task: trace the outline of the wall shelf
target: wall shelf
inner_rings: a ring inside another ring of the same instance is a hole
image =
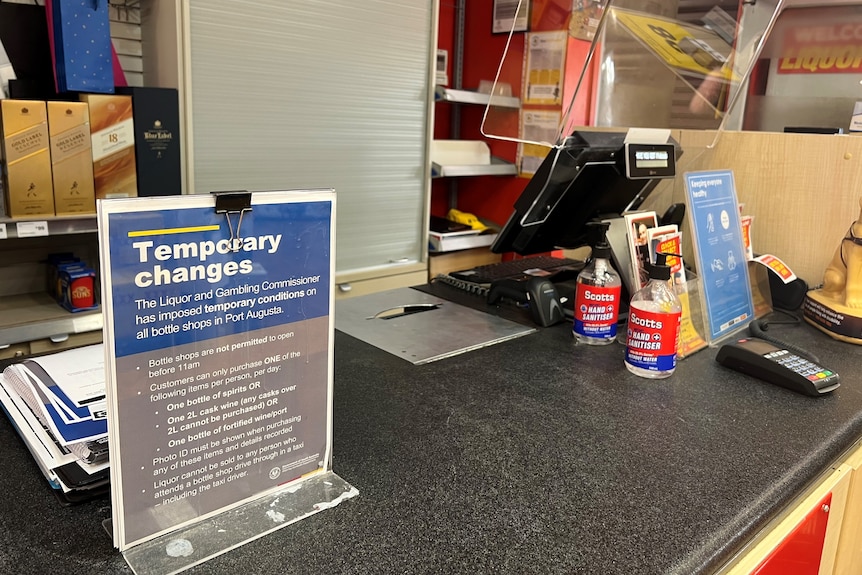
[[[466,165],[442,165],[432,161],[432,177],[436,178],[449,177],[461,177],[491,175],[496,176],[513,176],[517,175],[517,168],[513,163],[507,162],[499,158],[492,156],[490,164]]]
[[[98,231],[97,217],[93,214],[78,216],[47,216],[22,219],[0,218],[0,239],[9,239],[27,237],[52,236],[85,233],[94,233]]]
[[[0,297],[0,342],[4,345],[50,338],[60,338],[73,334],[101,330],[103,325],[103,318],[100,310],[72,313],[59,306],[47,293],[30,293]]]
[[[445,101],[454,103],[483,105],[487,106],[491,100],[491,95],[474,91],[468,90],[448,88],[443,86],[435,86],[435,101]],[[496,96],[493,99],[493,105],[499,107],[518,109],[520,105],[519,99],[514,97]]]
[[[15,293],[14,288],[9,294],[0,296],[0,347],[50,338],[56,342],[62,341],[70,335],[101,330],[103,326],[102,312],[98,310],[72,313],[63,308],[46,292]],[[83,245],[80,240],[63,237],[76,234],[93,234],[93,243],[98,229],[96,214],[76,216],[47,216],[24,218],[0,217],[0,246],[3,239],[56,238],[48,243],[37,243],[48,251],[64,251],[70,244]],[[17,268],[25,277],[23,285],[39,286],[28,274],[43,268],[30,265]],[[22,249],[18,243],[9,242],[6,249],[17,250]],[[13,257],[13,262],[22,263]],[[92,240],[84,239],[85,244]]]

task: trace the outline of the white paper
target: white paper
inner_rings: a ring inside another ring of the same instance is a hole
[[[104,348],[102,344],[97,344],[36,358],[32,360],[39,364],[70,399],[79,407],[92,403],[96,400],[105,400],[105,377]]]

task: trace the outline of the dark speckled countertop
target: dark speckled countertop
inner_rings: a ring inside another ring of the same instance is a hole
[[[714,362],[715,349],[706,349],[682,361],[671,379],[650,382],[625,371],[622,346],[574,347],[568,326],[561,325],[524,337],[423,366],[412,365],[342,333],[336,335],[334,438],[334,471],[359,490],[359,496],[187,571],[192,574],[425,573],[693,574],[714,572],[752,535],[862,437],[862,348],[833,340],[806,325],[774,327],[775,336],[804,345],[841,374],[843,385],[832,396],[813,399],[730,372]],[[60,507],[6,418],[0,421],[0,466],[0,573],[131,573],[99,524],[111,514],[107,498],[68,508]]]

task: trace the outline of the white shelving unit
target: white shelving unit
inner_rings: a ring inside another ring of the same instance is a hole
[[[444,101],[463,104],[471,104],[487,106],[491,100],[491,95],[475,91],[450,88],[443,86],[435,86],[435,101]],[[501,96],[494,96],[493,101],[495,106],[518,109],[520,108],[520,102],[518,98]]]
[[[16,344],[44,339],[59,342],[74,334],[102,330],[103,322],[101,311],[95,310],[72,313],[63,308],[44,290],[31,289],[24,293],[4,293],[0,299],[0,349]],[[95,234],[97,230],[97,220],[95,215],[81,216],[55,216],[23,220],[17,219],[0,218],[0,251],[26,251],[29,242],[39,243],[45,251],[63,251],[68,244],[91,241],[95,244]],[[42,267],[34,263],[22,268],[10,266],[7,273],[25,276],[32,273],[35,277],[22,280],[26,285],[28,279],[31,285],[40,286]],[[87,238],[70,241],[71,237],[81,234],[93,234],[92,240]],[[1,283],[13,283],[16,279],[6,278]],[[94,266],[99,262],[87,262]]]
[[[95,233],[97,229],[97,222],[95,214],[85,216],[54,216],[22,220],[18,219],[0,218],[0,239],[11,239],[28,237],[51,236],[84,233]]]
[[[97,310],[73,313],[61,308],[46,292],[0,297],[0,341],[4,347],[10,344],[28,342],[41,339],[50,339],[57,342],[65,340],[69,335],[99,330],[104,326],[101,311]]]
[[[512,176],[517,175],[517,167],[512,163],[497,157],[492,156],[489,164],[461,165],[447,165],[437,162],[432,158],[432,169],[431,174],[433,178],[448,178],[490,175],[495,176]],[[439,86],[435,86],[434,98],[436,102],[447,102],[456,105],[476,105],[487,106],[493,99],[493,105],[516,110],[520,108],[519,98],[499,96],[491,97],[491,95],[475,91]],[[457,123],[460,119],[460,114],[454,114]],[[453,125],[453,132],[456,136],[459,132]]]
[[[516,166],[497,157],[492,156],[490,164],[466,165],[443,165],[432,161],[432,177],[438,178],[443,177],[461,177],[486,175],[505,176],[512,176],[517,175],[517,171]]]

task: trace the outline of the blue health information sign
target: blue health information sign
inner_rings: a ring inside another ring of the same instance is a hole
[[[690,217],[698,259],[698,270],[702,285],[710,336],[713,341],[736,330],[754,318],[753,303],[733,175],[730,170],[689,173],[685,175]]]

